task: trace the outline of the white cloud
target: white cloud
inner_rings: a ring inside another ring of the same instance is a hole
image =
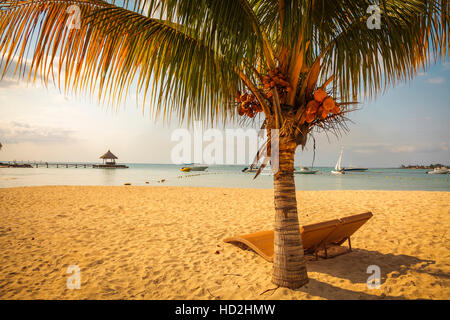
[[[417,147],[410,145],[395,145],[387,143],[367,143],[369,144],[357,145],[351,147],[352,151],[363,154],[370,154],[391,153],[410,153],[416,151]]]
[[[4,143],[13,144],[26,142],[37,143],[63,143],[77,141],[73,136],[75,132],[72,130],[62,128],[31,125],[28,123],[13,121],[8,122],[0,122],[0,138]]]
[[[450,143],[448,142],[444,142],[440,144],[440,149],[443,151],[449,151],[450,149]]]
[[[441,84],[445,83],[445,78],[441,77],[435,77],[431,78],[428,78],[426,81],[431,84]]]
[[[401,145],[397,145],[389,143],[378,143],[356,144],[348,148],[352,151],[356,153],[371,155],[374,154],[389,154],[424,153],[435,153],[445,151],[450,151],[450,142],[443,142],[438,144],[436,143],[432,143],[416,145],[407,144]]]

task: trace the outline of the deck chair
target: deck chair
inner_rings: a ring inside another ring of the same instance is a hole
[[[350,240],[350,236],[366,222],[373,214],[369,212],[361,214],[304,226],[300,228],[300,231],[304,250],[306,254],[314,254],[317,260],[319,250],[325,250],[325,258],[329,258],[327,250],[330,246],[339,246],[348,239],[349,243],[349,251],[351,251]],[[268,231],[261,231],[249,234],[226,238],[222,241],[226,243],[232,243],[240,246],[244,245],[254,251],[268,261],[273,263],[274,245],[274,230]]]
[[[349,216],[338,219],[340,223],[326,238],[321,244],[319,248],[323,249],[325,254],[325,258],[329,257],[328,256],[327,249],[332,245],[339,246],[346,241],[348,241],[348,247],[351,252],[351,242],[350,237],[363,225],[373,216],[371,212]]]

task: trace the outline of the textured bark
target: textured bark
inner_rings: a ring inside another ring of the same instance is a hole
[[[297,145],[295,139],[280,137],[279,142],[279,170],[274,176],[274,189],[275,219],[274,252],[273,275],[272,281],[277,285],[294,289],[298,288],[308,283],[306,264],[300,232],[297,210],[297,206],[294,177],[294,156]]]

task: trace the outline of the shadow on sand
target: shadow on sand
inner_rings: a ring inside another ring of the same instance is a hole
[[[429,266],[436,263],[432,260],[423,260],[413,256],[405,255],[384,254],[377,251],[370,251],[362,249],[354,249],[349,253],[331,259],[327,259],[316,261],[310,261],[308,264],[308,271],[328,274],[335,277],[347,279],[353,283],[366,283],[367,280],[371,273],[367,273],[367,268],[372,265],[380,267],[381,275],[381,285],[385,282],[386,278],[389,273],[392,278],[396,278],[407,273],[408,269],[413,271],[427,273],[433,276],[443,276],[426,270]]]
[[[296,290],[297,291],[304,292],[311,295],[321,297],[325,299],[332,300],[374,300],[376,299],[403,300],[407,299],[403,296],[385,296],[381,297],[377,295],[368,294],[364,292],[354,291],[331,285],[331,284],[319,281],[315,279],[310,278],[309,283],[305,286],[301,288]]]
[[[337,278],[346,279],[355,284],[365,284],[367,280],[372,273],[367,273],[367,267],[371,265],[375,265],[380,267],[381,275],[381,285],[384,284],[388,275],[392,278],[396,278],[406,274],[410,270],[417,272],[426,273],[432,276],[448,278],[448,274],[432,271],[428,267],[435,264],[435,261],[429,260],[423,260],[416,257],[405,255],[384,254],[377,251],[370,251],[362,249],[355,249],[351,252],[334,258],[308,262],[308,271],[321,273],[330,275]],[[298,290],[306,293],[328,299],[395,299],[400,300],[407,299],[403,296],[384,296],[374,295],[362,292],[345,289],[310,278],[308,285]]]

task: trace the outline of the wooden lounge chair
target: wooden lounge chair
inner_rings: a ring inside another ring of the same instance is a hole
[[[349,244],[349,251],[351,251],[351,246],[350,237],[366,222],[372,217],[372,213],[369,212],[360,214],[304,226],[300,228],[304,251],[308,254],[314,254],[318,260],[318,250],[324,250],[325,254],[325,258],[328,258],[328,248],[331,246],[339,246],[347,240]],[[224,239],[223,241],[227,243],[243,244],[256,252],[269,262],[273,262],[274,246],[274,230],[262,231],[249,234]]]
[[[340,224],[328,235],[320,247],[324,250],[326,259],[328,256],[327,251],[327,247],[331,245],[335,245],[339,246],[346,241],[348,241],[349,252],[351,249],[351,242],[350,237],[363,225],[373,216],[371,212],[361,214],[344,217],[339,219]]]

